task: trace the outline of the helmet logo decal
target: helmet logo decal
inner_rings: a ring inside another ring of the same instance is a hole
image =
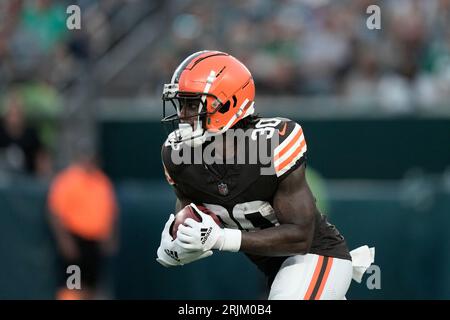
[[[204,103],[206,99],[207,96],[205,95],[208,93],[215,78],[215,71],[213,70],[211,70],[209,75],[206,81],[206,84],[203,93],[205,94],[202,97],[202,102]]]
[[[182,72],[189,64],[193,59],[202,54],[208,51],[206,50],[202,51],[196,52],[187,57],[176,69],[171,79],[171,83],[177,83]]]

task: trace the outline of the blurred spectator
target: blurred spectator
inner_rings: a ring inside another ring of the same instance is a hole
[[[32,174],[44,176],[50,174],[51,168],[50,158],[48,153],[41,142],[36,129],[28,124],[25,118],[22,101],[21,97],[13,92],[6,100],[6,105],[4,109],[4,114],[0,129],[0,165],[1,169],[7,172]]]
[[[48,0],[35,0],[37,1],[27,2],[22,12],[22,25],[25,32],[29,33],[32,38],[37,40],[35,49],[44,52],[49,52],[62,38],[65,32],[67,32],[66,25],[66,20],[65,7],[56,1]]]
[[[117,247],[117,240],[116,225],[118,208],[112,183],[96,164],[93,156],[86,154],[80,156],[75,162],[56,176],[51,186],[48,198],[51,224],[63,262],[61,269],[61,286],[57,296],[58,299],[94,299],[101,293],[97,291],[105,256],[114,253]],[[78,265],[81,271],[81,290],[69,290],[66,286],[67,275],[66,270],[69,265]]]
[[[446,101],[449,97],[450,51],[450,0],[431,0],[427,1],[407,0],[391,0],[331,1],[291,0],[229,1],[224,4],[194,0],[188,3],[179,3],[162,39],[149,51],[150,63],[146,86],[151,93],[160,91],[162,74],[166,78],[184,56],[195,51],[205,49],[226,51],[240,58],[252,71],[259,95],[285,94],[320,95],[341,95],[353,102],[373,107],[378,105],[392,111],[410,111],[420,107],[430,107]],[[370,30],[366,27],[367,7],[374,4],[381,6],[381,30]]]
[[[168,2],[154,1],[153,5],[160,4],[159,11],[146,13],[148,17],[135,15],[150,5],[143,0],[75,1],[38,0],[34,1],[9,0],[0,2],[0,87],[16,80],[35,83],[45,83],[61,92],[73,85],[80,71],[93,69],[97,60],[133,37],[133,23],[163,15],[164,19],[155,32],[159,35],[155,41],[142,50],[121,75],[124,79],[112,79],[100,92],[107,95],[160,94],[162,85],[182,58],[193,52],[205,49],[226,51],[238,57],[251,69],[259,95],[319,95],[342,96],[352,102],[370,107],[379,106],[391,111],[406,112],[420,108],[429,108],[446,102],[450,96],[450,0],[361,0],[357,1],[305,0],[251,0],[247,1],[233,0],[225,2],[193,0]],[[79,4],[82,15],[82,29],[75,31],[65,29],[65,7],[70,4]],[[381,7],[381,30],[370,30],[366,27],[367,7],[375,4]],[[126,56],[134,49],[130,44],[120,53]]]

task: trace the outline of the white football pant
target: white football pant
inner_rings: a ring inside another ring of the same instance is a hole
[[[287,258],[283,263],[275,278],[270,291],[269,300],[344,300],[352,279],[352,261],[348,260],[322,256],[314,254],[307,254],[305,255],[297,255]]]

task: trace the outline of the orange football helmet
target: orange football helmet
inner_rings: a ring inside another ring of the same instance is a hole
[[[169,84],[164,85],[163,98],[163,123],[172,123],[173,129],[171,139],[177,142],[191,141],[196,145],[203,143],[207,137],[223,133],[234,125],[240,120],[252,114],[254,110],[255,85],[250,71],[238,60],[229,54],[218,51],[199,51],[186,58],[176,69]],[[182,116],[182,108],[189,105],[198,107],[197,112],[188,116],[190,118],[195,117],[196,129],[186,122],[187,118]],[[166,116],[166,102],[171,102],[176,110],[175,114]]]

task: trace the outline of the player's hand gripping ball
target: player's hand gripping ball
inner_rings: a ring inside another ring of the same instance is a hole
[[[190,218],[198,222],[202,221],[201,217],[191,205],[187,205],[182,209],[175,215],[175,219],[170,229],[170,233],[173,239],[176,239],[179,226],[184,223],[186,219]],[[197,204],[197,208],[207,215],[211,216],[217,225],[223,227],[221,222],[217,215],[207,208]]]

